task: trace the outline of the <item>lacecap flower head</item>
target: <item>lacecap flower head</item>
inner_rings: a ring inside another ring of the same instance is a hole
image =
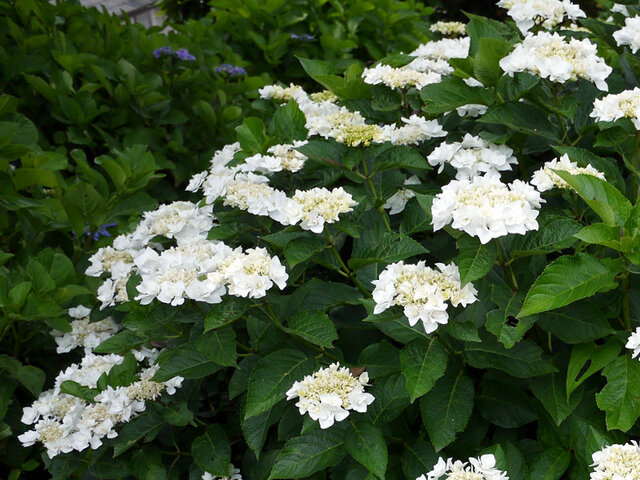
[[[630,47],[633,54],[635,54],[640,48],[640,16],[636,16],[634,17],[625,19],[625,26],[620,30],[613,33],[613,36],[619,46],[626,45]]]
[[[590,480],[636,480],[640,478],[640,447],[637,442],[632,440],[630,443],[624,445],[616,444],[608,446],[599,451],[593,453],[592,457],[594,470],[590,475]]]
[[[590,165],[583,167],[579,167],[576,162],[572,162],[566,154],[561,157],[545,163],[543,167],[534,173],[531,182],[541,192],[549,190],[555,187],[560,188],[569,188],[569,185],[558,175],[553,170],[565,171],[572,175],[577,175],[581,174],[593,176],[605,180],[604,174]]]
[[[626,90],[616,94],[610,94],[600,99],[594,100],[594,108],[590,115],[597,121],[602,121],[611,122],[623,118],[629,118],[637,130],[640,130],[640,88],[637,87],[632,90]]]
[[[541,25],[545,28],[549,29],[563,22],[566,18],[572,20],[586,16],[585,12],[581,10],[579,6],[568,0],[500,0],[497,5],[508,9],[508,14],[515,22],[522,33],[526,33],[535,25]]]
[[[487,454],[477,458],[469,458],[467,462],[464,462],[450,458],[446,460],[441,457],[431,471],[426,474],[419,477],[415,480],[510,480],[506,473],[495,468],[496,462],[495,458],[493,454]]]
[[[299,409],[301,415],[308,413],[312,419],[319,422],[320,428],[325,429],[330,427],[337,421],[341,421],[347,418],[351,410],[364,413],[369,405],[375,400],[372,394],[364,392],[364,388],[368,383],[368,375],[365,371],[357,378],[353,376],[348,368],[342,367],[337,362],[326,368],[323,368],[311,375],[305,376],[303,380],[294,382],[293,386],[286,392],[287,400],[298,398],[296,405]]]

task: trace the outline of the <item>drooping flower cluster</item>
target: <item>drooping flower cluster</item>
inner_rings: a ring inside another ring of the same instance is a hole
[[[555,187],[560,188],[569,188],[569,185],[559,176],[552,170],[561,170],[573,175],[577,175],[581,174],[594,176],[604,180],[605,178],[604,174],[590,165],[583,167],[579,167],[576,162],[572,162],[566,154],[561,157],[545,163],[543,167],[535,172],[532,177],[531,184],[535,186],[541,192],[549,190]]]
[[[599,451],[593,453],[592,457],[594,470],[590,475],[590,480],[634,480],[640,478],[640,447],[636,441],[632,440],[630,443],[624,445],[620,444],[616,444],[608,446]]]
[[[512,53],[501,59],[499,63],[502,70],[511,76],[517,72],[528,72],[548,79],[553,82],[563,83],[581,78],[594,83],[597,88],[604,91],[608,91],[608,86],[605,80],[613,70],[602,58],[597,56],[597,47],[587,39],[580,40],[573,38],[567,41],[557,33],[550,33],[542,31],[534,35],[530,34],[526,36],[522,43],[518,44]]]
[[[287,400],[299,398],[296,404],[302,416],[307,412],[312,419],[319,422],[320,428],[325,429],[330,427],[337,421],[341,421],[347,418],[351,410],[364,413],[375,398],[371,394],[364,391],[364,386],[368,385],[368,375],[365,371],[357,378],[353,376],[348,368],[340,367],[340,363],[335,363],[326,368],[323,368],[311,375],[306,375],[302,381],[295,381],[292,387],[286,392]]]
[[[471,282],[462,287],[458,267],[453,263],[447,265],[440,263],[435,264],[438,270],[426,266],[425,261],[421,261],[416,264],[405,264],[401,261],[387,266],[377,279],[372,282],[375,286],[372,295],[375,302],[374,314],[378,314],[395,305],[402,306],[410,325],[414,326],[420,319],[426,333],[433,333],[440,324],[448,323],[447,302],[455,307],[459,305],[465,306],[476,301],[476,291]]]
[[[203,477],[202,475],[202,480],[242,480],[243,478],[240,472],[240,469],[234,467],[234,466],[231,462],[229,465],[229,470],[228,475],[220,477],[212,474],[208,472],[204,472]]]
[[[451,21],[440,21],[433,23],[430,27],[430,31],[435,33],[439,33],[443,35],[457,37],[458,36],[466,35],[465,24],[461,22]]]
[[[454,180],[442,188],[441,192],[435,198],[432,205],[433,226],[436,231],[451,223],[452,228],[463,231],[480,239],[481,243],[486,244],[493,238],[501,237],[511,233],[524,235],[528,230],[538,230],[537,217],[539,213],[538,209],[544,201],[534,187],[520,180],[516,180],[510,184],[502,183],[497,173],[490,172],[485,175],[467,179]]]
[[[77,347],[82,346],[86,352],[91,351],[101,343],[118,332],[119,326],[109,317],[95,322],[91,322],[89,317],[91,312],[89,308],[80,305],[68,310],[69,316],[74,319],[71,323],[72,332],[61,332],[53,329],[52,334],[58,346],[57,345],[56,353],[66,353]]]
[[[444,143],[437,147],[427,158],[430,165],[440,167],[438,173],[442,172],[445,162],[457,169],[456,179],[471,178],[481,173],[511,170],[511,164],[518,164],[512,149],[505,145],[498,145],[488,142],[477,136],[466,133],[461,142]]]
[[[402,212],[410,199],[415,197],[415,193],[409,189],[404,188],[397,191],[397,192],[387,199],[383,207],[390,210],[388,215],[393,215]],[[417,185],[421,183],[417,176],[413,175],[404,181],[404,185]]]
[[[82,451],[89,447],[96,450],[102,443],[104,438],[115,438],[118,434],[115,428],[117,424],[127,422],[145,410],[147,401],[156,399],[164,392],[172,395],[181,385],[183,377],[174,377],[164,382],[151,380],[159,368],[153,364],[158,354],[158,350],[145,348],[133,353],[139,362],[145,361],[152,366],[142,368],[137,379],[127,386],[107,387],[95,395],[92,402],[61,392],[63,382],[69,380],[89,389],[96,389],[100,378],[109,373],[114,366],[122,364],[124,357],[117,355],[97,355],[86,353],[80,364],[73,364],[63,371],[56,377],[53,388],[42,393],[32,405],[23,409],[22,422],[27,425],[33,425],[33,429],[18,436],[24,447],[31,446],[38,442],[43,444],[50,459],[59,454],[74,451]]]
[[[566,19],[575,20],[586,16],[585,12],[581,10],[579,6],[573,3],[569,0],[500,0],[496,5],[508,9],[508,15],[515,21],[517,26],[523,34],[527,32],[535,25],[541,25],[548,30],[561,23]]]
[[[613,33],[613,36],[616,41],[618,46],[628,45],[634,55],[640,48],[640,16],[630,17],[625,19],[625,26],[621,29]]]
[[[624,117],[629,118],[637,130],[640,130],[640,88],[637,87],[632,90],[626,90],[616,94],[610,94],[594,101],[594,108],[590,115],[598,121],[604,121],[609,122],[617,120]]]
[[[628,349],[633,351],[632,358],[637,358],[640,354],[640,326],[635,331],[631,333],[625,346]]]
[[[495,456],[492,454],[487,454],[476,458],[469,458],[467,462],[463,462],[449,457],[446,461],[441,456],[431,472],[417,478],[416,480],[509,480],[508,474],[495,468],[496,464]]]
[[[441,74],[431,71],[423,72],[413,69],[408,66],[397,68],[388,65],[380,64],[370,68],[366,68],[362,75],[365,83],[374,85],[383,84],[387,86],[393,90],[398,89],[404,89],[410,87],[415,87],[419,89],[429,84],[441,82]]]

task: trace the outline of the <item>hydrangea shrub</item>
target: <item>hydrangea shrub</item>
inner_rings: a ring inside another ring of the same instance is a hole
[[[609,21],[590,19],[574,4],[551,2],[502,2],[516,24],[470,15],[465,36],[439,39],[365,67],[355,62],[343,73],[325,61],[299,59],[315,86],[273,85],[261,89],[257,107],[274,113],[268,121],[246,117],[229,144],[215,153],[208,169],[191,177],[182,199],[143,213],[126,232],[86,260],[86,274],[96,278],[96,303],[91,309],[77,306],[53,333],[61,353],[74,351],[80,362],[65,364],[49,389],[23,411],[23,445],[42,444],[53,478],[412,479],[429,480],[640,479],[638,436],[640,373],[638,324],[640,320],[640,216],[638,104],[635,92],[640,66],[626,18],[617,10]],[[459,28],[445,24],[434,31],[459,36]],[[635,18],[639,8],[629,4],[624,12]]]

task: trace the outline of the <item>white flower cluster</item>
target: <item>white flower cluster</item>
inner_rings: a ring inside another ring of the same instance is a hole
[[[637,87],[632,90],[625,90],[618,94],[610,94],[594,101],[594,108],[590,115],[598,121],[614,121],[624,117],[629,118],[632,122],[637,130],[640,130],[640,88]]]
[[[431,472],[417,478],[416,480],[509,480],[508,474],[495,468],[496,462],[494,454],[487,454],[477,458],[469,458],[467,463],[449,458],[445,461],[443,457],[439,457],[438,461]]]
[[[640,326],[635,331],[631,333],[625,346],[628,349],[633,350],[632,358],[637,358],[640,354]]]
[[[466,35],[465,24],[461,22],[453,21],[440,21],[433,23],[430,27],[430,31],[435,33],[439,33],[443,35],[450,36],[459,36]]]
[[[630,14],[628,9],[626,5],[615,3],[614,3],[611,8],[611,12],[615,12],[620,13],[625,16],[629,16]],[[611,20],[606,20],[609,21]]]
[[[289,87],[284,87],[277,85],[269,85],[259,89],[260,97],[264,99],[273,99],[285,103],[291,100],[295,100],[298,101],[307,97],[306,92],[301,87],[291,83]]]
[[[566,154],[561,157],[545,163],[543,167],[535,172],[532,177],[531,183],[541,192],[549,190],[555,187],[560,188],[569,188],[569,185],[559,176],[552,170],[558,170],[565,171],[572,175],[589,175],[605,180],[604,174],[590,165],[583,167],[578,167],[577,162],[572,162]]]
[[[375,399],[372,394],[364,392],[364,386],[368,385],[368,375],[365,371],[358,378],[354,377],[346,367],[340,367],[339,363],[333,363],[329,367],[320,369],[312,375],[307,375],[301,382],[295,381],[292,387],[286,392],[287,400],[299,398],[296,404],[302,416],[306,413],[315,421],[319,421],[320,428],[325,429],[331,427],[335,421],[342,421],[350,414],[349,410],[354,410],[362,413],[366,412],[367,408]]]
[[[594,470],[590,475],[590,480],[635,480],[640,478],[640,447],[637,442],[632,440],[630,443],[624,445],[616,444],[608,446],[599,451],[593,453],[592,457]]]
[[[528,72],[548,79],[553,82],[564,83],[582,78],[594,83],[597,88],[604,91],[608,91],[608,86],[605,80],[613,70],[603,59],[597,56],[597,46],[586,39],[580,40],[574,38],[567,41],[557,33],[550,33],[542,31],[534,35],[530,34],[526,36],[522,43],[518,44],[512,53],[501,59],[499,63],[502,70],[511,76],[516,72]]]
[[[60,392],[63,381],[70,380],[90,389],[95,389],[101,376],[123,362],[124,357],[117,355],[97,355],[86,353],[80,364],[73,364],[56,377],[53,389],[43,392],[31,406],[23,409],[22,422],[34,428],[17,437],[25,447],[33,445],[38,441],[43,444],[50,459],[59,454],[74,451],[82,451],[89,447],[96,449],[101,445],[104,438],[115,438],[118,434],[115,428],[117,424],[127,422],[145,410],[147,400],[155,400],[163,391],[171,395],[182,385],[183,377],[174,377],[164,383],[152,380],[159,366],[144,367],[139,375],[139,379],[127,386],[108,387],[97,394],[91,402]],[[154,349],[143,349],[135,355],[139,361],[147,360],[151,364],[159,353]]]
[[[470,235],[478,237],[484,245],[494,238],[501,237],[511,233],[524,234],[528,231],[538,229],[537,217],[539,213],[537,209],[544,201],[534,187],[520,180],[516,180],[510,184],[503,184],[496,173],[490,172],[485,175],[467,179],[454,180],[442,188],[441,192],[435,198],[432,205],[432,212],[434,230],[438,230],[451,223],[452,228],[464,231]]]
[[[227,476],[221,476],[223,477],[213,475],[209,472],[205,472],[202,477],[202,480],[244,480],[240,473],[240,469],[234,467],[234,466],[231,462],[229,465],[229,471]]]
[[[402,212],[410,199],[415,197],[415,193],[409,189],[404,188],[397,191],[395,194],[388,198],[383,207],[390,210],[388,215],[393,215]],[[417,185],[422,184],[417,176],[413,175],[404,181],[404,185]]]
[[[387,140],[394,145],[416,145],[428,139],[443,137],[448,134],[440,125],[437,120],[427,120],[414,114],[408,118],[402,117],[401,120],[405,124],[401,126],[391,125],[385,125],[383,129]]]
[[[477,292],[473,285],[469,283],[462,287],[458,267],[453,263],[448,265],[437,263],[438,271],[426,266],[424,260],[414,264],[405,264],[401,261],[387,266],[377,279],[372,282],[375,286],[372,295],[375,302],[374,314],[378,314],[393,306],[398,305],[402,306],[410,325],[414,326],[420,319],[426,333],[433,333],[439,325],[448,323],[447,302],[455,307],[459,305],[465,306],[476,301]]]
[[[306,144],[308,141],[294,141],[292,145],[286,144],[280,144],[270,147],[267,151],[270,155],[257,154],[245,159],[245,168],[252,172],[271,173],[279,172],[284,170],[295,173],[302,169],[308,157],[294,149]]]
[[[518,164],[512,149],[505,145],[498,145],[488,142],[477,136],[466,133],[461,142],[445,143],[438,146],[427,158],[430,165],[440,167],[438,173],[442,172],[445,163],[448,163],[457,170],[456,178],[458,179],[474,177],[481,173],[511,170],[511,164]]]
[[[430,59],[437,59],[448,60],[452,58],[465,58],[469,55],[470,41],[469,36],[456,39],[449,39],[447,38],[436,41],[432,41],[421,45],[409,54],[412,56],[423,57]]]
[[[621,29],[613,33],[613,36],[616,41],[618,46],[627,45],[631,48],[632,53],[636,53],[640,47],[640,16],[637,16],[625,19],[625,26]]]
[[[515,21],[517,26],[522,33],[526,33],[535,25],[542,25],[543,28],[549,29],[563,22],[566,18],[572,20],[579,18],[586,17],[585,12],[581,10],[579,6],[574,4],[569,0],[500,0],[496,5],[508,9],[508,15]]]
[[[440,82],[442,78],[440,74],[432,71],[425,72],[421,72],[408,66],[396,68],[389,65],[380,64],[370,68],[365,68],[362,76],[365,83],[374,85],[383,84],[387,86],[393,90],[398,89],[404,89],[410,87],[415,87],[419,89],[429,84]]]
[[[90,322],[89,318],[91,311],[89,308],[80,305],[68,310],[69,316],[75,319],[71,323],[72,331],[66,333],[55,330],[51,331],[57,344],[56,353],[66,353],[79,346],[84,347],[86,353],[90,352],[101,343],[118,332],[119,326],[109,317],[96,322]]]

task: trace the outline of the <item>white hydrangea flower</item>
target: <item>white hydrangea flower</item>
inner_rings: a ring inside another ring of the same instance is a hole
[[[395,194],[388,198],[383,207],[390,210],[388,215],[393,215],[402,212],[410,199],[416,196],[412,190],[406,189],[400,189]],[[404,181],[404,185],[417,185],[421,183],[417,176],[413,175]]]
[[[365,83],[375,85],[382,84],[392,89],[404,89],[410,87],[415,87],[419,89],[429,84],[441,82],[442,76],[434,71],[422,72],[406,67],[395,68],[389,65],[380,64],[370,68],[365,68],[362,76]]]
[[[240,472],[240,469],[234,467],[234,466],[231,462],[229,465],[229,471],[227,476],[216,476],[208,472],[203,472],[202,480],[242,480],[243,478]]]
[[[352,410],[363,413],[367,411],[367,407],[375,400],[372,394],[364,392],[364,388],[368,383],[368,375],[365,371],[357,378],[352,376],[348,368],[340,367],[339,363],[335,363],[326,368],[323,368],[311,375],[305,376],[303,380],[294,382],[293,386],[286,392],[287,400],[299,398],[296,404],[301,414],[309,413],[310,418],[319,422],[320,428],[325,429],[331,427],[335,422],[344,420]]]
[[[306,191],[297,190],[291,199],[299,205],[301,214],[300,226],[306,230],[310,230],[315,233],[322,233],[325,223],[333,223],[339,221],[339,215],[345,213],[351,212],[357,203],[350,194],[340,187],[329,190],[323,187],[317,187]]]
[[[613,36],[616,41],[618,46],[628,45],[631,49],[632,53],[635,54],[640,48],[640,16],[637,16],[625,19],[625,26],[620,30],[613,33]]]
[[[241,297],[260,298],[266,296],[266,291],[276,284],[281,290],[285,288],[288,276],[284,267],[277,256],[271,257],[265,248],[248,249],[245,253],[237,250],[223,262],[220,268],[221,275],[227,283],[229,294]]]
[[[109,317],[96,322],[90,322],[89,318],[90,310],[81,305],[69,310],[69,315],[72,317],[82,314],[84,315],[71,322],[72,331],[66,333],[55,330],[51,332],[57,345],[56,353],[66,353],[79,346],[84,347],[86,353],[90,352],[101,343],[118,332],[119,326]]]
[[[516,180],[509,185],[502,183],[497,172],[490,172],[485,175],[467,179],[454,180],[444,187],[434,200],[432,206],[432,215],[435,232],[451,222],[452,228],[464,231],[470,235],[478,237],[484,245],[492,239],[515,233],[524,235],[528,230],[538,230],[537,217],[539,213],[538,209],[544,201],[534,187],[520,180]]]
[[[511,76],[516,72],[528,72],[548,79],[553,82],[564,83],[582,78],[592,82],[601,90],[608,91],[608,86],[605,80],[613,70],[603,59],[597,56],[597,46],[586,39],[580,40],[573,38],[567,41],[557,33],[550,33],[542,31],[534,35],[529,33],[522,43],[518,44],[512,53],[501,59],[499,63],[502,70]]]
[[[405,264],[401,261],[387,266],[377,279],[372,282],[375,286],[372,295],[375,302],[374,314],[378,314],[395,305],[402,306],[410,325],[414,326],[418,321],[422,322],[426,333],[433,333],[440,324],[448,323],[447,302],[455,307],[459,305],[465,306],[476,301],[477,292],[471,282],[462,287],[458,267],[453,263],[447,265],[440,263],[436,264],[438,271],[426,266],[425,261],[421,261],[416,264]]]
[[[427,158],[430,165],[439,167],[438,173],[442,172],[445,163],[448,163],[457,170],[456,179],[471,178],[490,171],[504,171],[511,170],[511,164],[518,164],[512,149],[505,145],[498,145],[488,142],[477,136],[466,134],[461,142],[445,143],[438,146]]]
[[[486,454],[476,458],[469,458],[467,462],[463,462],[452,458],[445,459],[440,457],[432,470],[425,475],[420,476],[415,480],[509,480],[508,474],[495,468],[496,462],[494,454]]]
[[[465,58],[469,55],[470,41],[470,37],[463,37],[458,39],[449,39],[447,38],[436,41],[432,41],[421,45],[410,54],[411,56],[422,57],[433,59],[439,59],[448,60],[452,58]]]
[[[418,144],[429,139],[446,136],[447,134],[437,120],[427,120],[414,114],[408,118],[402,117],[401,120],[405,124],[399,127],[395,125],[386,125],[383,127],[385,136],[393,145],[405,145]]]
[[[304,141],[296,141],[292,144],[281,144],[270,147],[267,152],[272,155],[267,155],[257,154],[245,159],[245,164],[241,166],[242,171],[272,173],[279,172],[283,170],[289,171],[294,173],[302,169],[307,159],[307,157],[295,149],[308,143],[306,140]]]
[[[273,99],[285,103],[293,99],[293,100],[306,99],[307,95],[305,91],[301,87],[291,83],[289,87],[284,87],[277,85],[268,85],[258,90],[261,99]]]
[[[630,14],[628,9],[626,5],[614,3],[611,8],[611,12],[621,13],[621,14],[625,16],[629,16]]]
[[[353,147],[361,145],[367,146],[373,143],[380,143],[386,141],[383,128],[377,125],[367,124],[364,117],[358,112],[352,112],[342,106],[338,111],[333,111],[327,114],[309,115],[303,110],[306,116],[306,127],[309,131],[309,135],[319,135],[325,138],[332,138],[339,142]]]
[[[635,331],[631,333],[625,346],[628,350],[633,350],[632,358],[637,358],[640,354],[640,326]]]
[[[605,121],[609,122],[617,120],[624,117],[629,118],[637,130],[640,130],[640,88],[636,87],[632,90],[625,90],[618,94],[610,94],[600,99],[594,100],[594,108],[590,115],[598,121]]]
[[[71,380],[89,388],[96,388],[98,379],[103,373],[108,373],[113,366],[123,362],[123,357],[116,355],[99,356],[88,353],[79,364],[74,364],[56,376],[54,389],[41,393],[38,399],[30,406],[23,409],[22,422],[35,427],[18,437],[24,446],[30,446],[38,442],[42,443],[51,459],[62,452],[81,451],[89,447],[96,449],[101,445],[104,438],[112,438],[117,437],[116,424],[128,421],[146,409],[146,401],[156,399],[163,391],[172,396],[183,381],[182,377],[174,377],[165,382],[157,382],[152,379],[159,367],[155,365],[140,372],[140,379],[127,386],[108,387],[97,394],[91,403],[79,398],[60,392],[60,386],[64,380]],[[143,359],[150,359],[145,354]]]
[[[594,470],[590,475],[590,480],[635,480],[640,478],[640,447],[636,441],[633,440],[629,443],[624,445],[616,444],[608,446],[599,451],[593,453],[592,457]]]
[[[496,5],[508,9],[508,15],[515,21],[517,26],[522,33],[526,33],[535,25],[542,25],[543,28],[549,29],[563,22],[566,18],[571,20],[586,17],[585,12],[581,10],[579,6],[572,3],[568,0],[500,0]]]
[[[433,23],[430,27],[430,31],[433,32],[448,36],[459,36],[466,35],[465,24],[461,22],[453,21],[440,21]]]
[[[417,57],[405,67],[420,72],[428,73],[431,72],[443,75],[448,75],[454,71],[454,69],[446,60],[439,58],[434,59],[425,57]]]
[[[583,167],[578,167],[577,162],[572,162],[566,154],[561,157],[545,163],[543,167],[535,172],[532,177],[531,183],[541,192],[549,190],[555,187],[560,188],[569,188],[569,185],[560,177],[552,170],[560,170],[565,171],[573,175],[578,175],[580,174],[589,175],[605,180],[604,174],[590,165]]]

